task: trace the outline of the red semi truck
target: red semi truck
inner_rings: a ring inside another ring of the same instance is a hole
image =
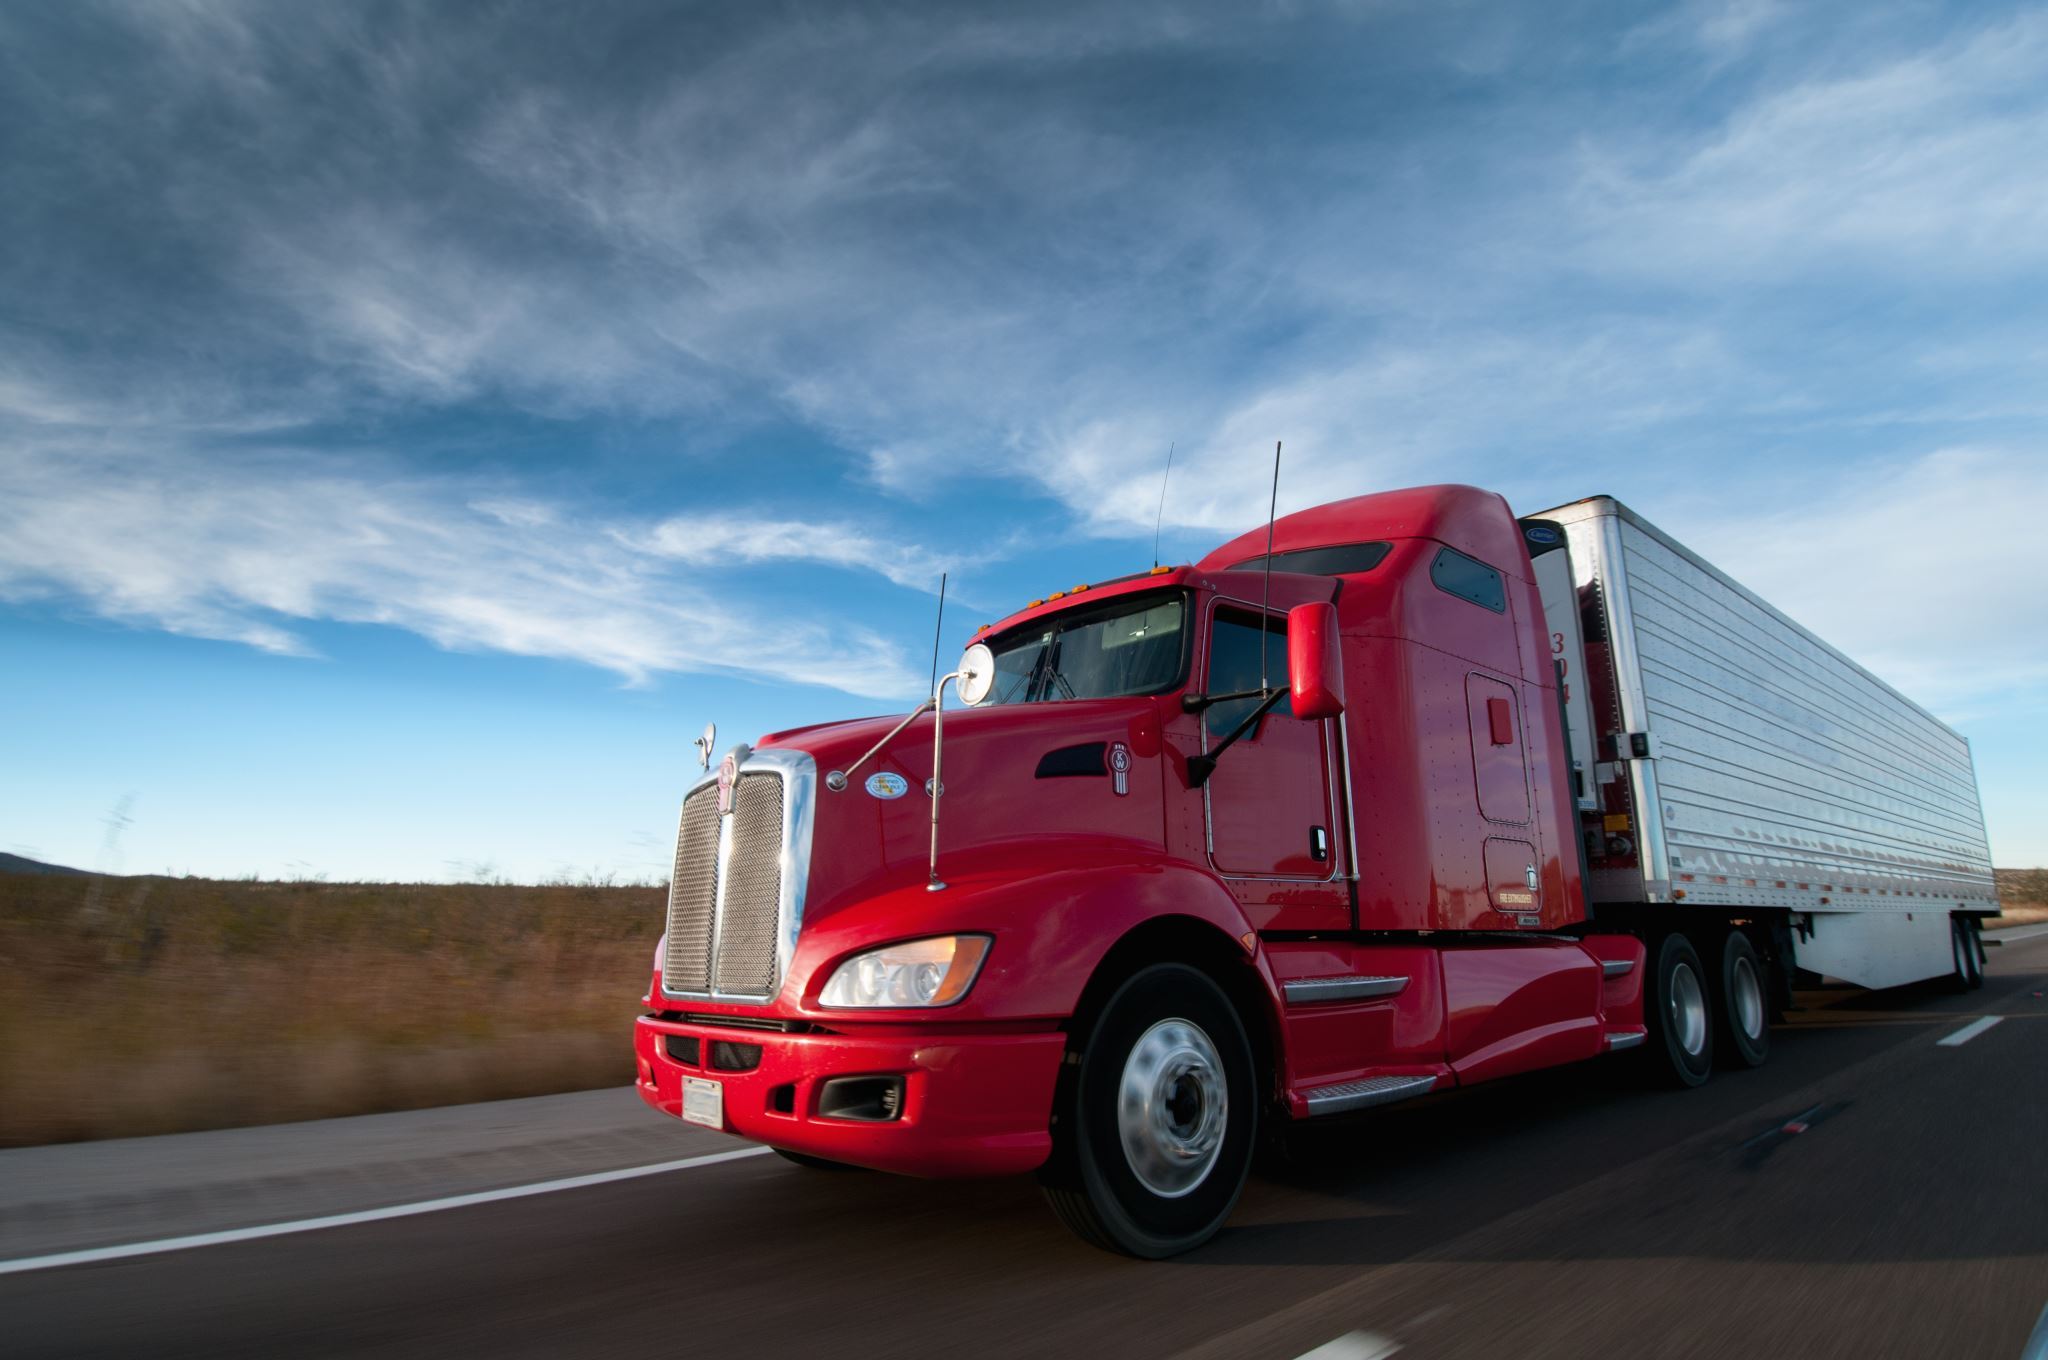
[[[1311,1120],[1626,1049],[1655,1078],[1695,1086],[1721,1065],[1761,1064],[1796,975],[1824,974],[1875,987],[1946,974],[1965,987],[1982,979],[1977,919],[1997,912],[1970,751],[1958,735],[1613,500],[1599,497],[1519,520],[1497,494],[1438,485],[1330,503],[1261,526],[1194,563],[1057,592],[977,634],[951,683],[911,715],[786,730],[727,752],[684,797],[667,921],[635,1039],[639,1092],[657,1111],[764,1143],[794,1160],[941,1177],[1037,1172],[1060,1218],[1092,1243],[1147,1258],[1187,1251],[1219,1230],[1240,1194],[1263,1123]]]

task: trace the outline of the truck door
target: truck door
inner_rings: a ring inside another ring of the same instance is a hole
[[[1338,881],[1341,854],[1332,800],[1333,735],[1328,721],[1307,722],[1294,718],[1285,698],[1256,727],[1223,755],[1204,788],[1210,861],[1229,882],[1260,929],[1332,929],[1349,924],[1349,897]],[[1220,602],[1212,612],[1205,689],[1210,694],[1256,689],[1261,678],[1259,614]],[[1203,750],[1216,748],[1258,704],[1248,699],[1212,705],[1202,713]],[[1273,685],[1287,685],[1285,615],[1270,616],[1265,639],[1267,673]]]

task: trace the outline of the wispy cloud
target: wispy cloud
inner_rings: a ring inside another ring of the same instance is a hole
[[[1079,533],[1140,536],[1151,528],[1165,447],[1179,444],[1168,524],[1221,532],[1256,517],[1273,440],[1289,445],[1282,506],[1426,479],[1483,480],[1529,500],[1646,483],[1668,497],[1803,456],[1901,465],[1994,424],[2030,420],[2048,196],[2025,168],[2048,131],[2048,26],[2036,15],[1928,19],[1747,2],[1685,5],[1633,30],[1420,7],[1050,6],[993,19],[956,11],[753,8],[716,17],[624,4],[603,23],[548,7],[290,14],[260,4],[21,11],[0,18],[11,187],[0,227],[28,246],[0,260],[0,283],[25,301],[0,337],[0,398],[24,425],[110,432],[125,480],[199,498],[188,565],[156,527],[104,581],[48,539],[14,576],[64,582],[114,615],[290,647],[294,617],[380,618],[453,644],[586,657],[629,675],[705,664],[693,628],[756,674],[789,672],[773,641],[746,642],[688,580],[717,563],[800,562],[927,589],[945,555],[830,504],[845,490],[914,502],[986,478],[1056,504]],[[417,550],[402,555],[313,524],[230,475],[252,435],[289,447],[305,425],[419,421],[478,408],[662,426],[662,457],[687,464],[749,427],[784,421],[844,451],[855,484],[726,492],[727,512],[659,503],[631,522],[577,516],[503,465],[485,486],[443,478],[416,452],[388,483],[312,465],[292,470]],[[282,551],[301,532],[318,567],[261,581],[205,563]],[[52,482],[50,445],[24,487],[88,511],[85,472]],[[461,562],[503,563],[531,627]],[[831,642],[869,660],[860,684],[887,689],[869,637]],[[1865,325],[1864,311],[1912,306],[1891,328]],[[93,81],[95,101],[56,98],[65,81]]]
[[[1683,537],[1750,587],[1906,693],[1957,721],[1979,715],[1987,702],[2021,693],[2048,695],[2048,593],[2038,587],[2048,576],[2048,450],[1964,447],[1899,461],[1873,462],[1846,472],[1805,470],[1745,489],[1741,497],[1700,498],[1689,505],[1693,525]]]
[[[1769,86],[1737,105],[1704,136],[1693,130],[1589,144],[1580,208],[1597,232],[1596,250],[1615,268],[1646,271],[1679,286],[1713,287],[1790,274],[1861,274],[1876,265],[1890,268],[1892,287],[1908,291],[1960,279],[2009,277],[2048,259],[2048,186],[2027,171],[2048,137],[2048,19],[2036,11],[1954,34],[1930,44],[1885,43],[1844,63],[1839,57]],[[1755,25],[1736,23],[1730,37],[1747,36]]]
[[[945,566],[943,559],[923,549],[883,539],[866,530],[847,523],[814,523],[720,511],[669,518],[643,534],[618,536],[633,548],[685,565],[718,567],[781,561],[814,563],[832,567],[878,573],[900,586],[927,591],[934,589]]]
[[[310,622],[375,623],[406,629],[450,648],[574,660],[605,668],[635,683],[661,672],[744,674],[828,686],[861,695],[898,697],[919,687],[895,645],[868,629],[807,622],[801,610],[708,588],[700,573],[677,573],[674,562],[716,565],[716,554],[686,551],[692,538],[680,520],[653,527],[591,521],[536,502],[482,498],[460,480],[384,474],[292,451],[225,461],[167,460],[150,451],[77,445],[61,450],[0,443],[0,598],[75,601],[110,619],[302,657],[314,651],[298,626]],[[762,524],[729,513],[718,518],[720,543],[746,542],[750,561],[802,561],[883,572],[902,569],[902,560],[844,525]]]

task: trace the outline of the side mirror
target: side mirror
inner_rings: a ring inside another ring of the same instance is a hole
[[[1288,614],[1288,654],[1292,714],[1300,720],[1319,720],[1338,716],[1344,710],[1342,671],[1336,608],[1331,602],[1316,602],[1293,607]]]
[[[970,706],[977,706],[987,699],[993,687],[995,676],[995,662],[990,648],[981,643],[975,643],[966,649],[959,665],[956,692],[964,703]]]

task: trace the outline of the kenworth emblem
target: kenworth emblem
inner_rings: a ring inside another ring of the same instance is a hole
[[[1132,762],[1129,750],[1122,742],[1111,744],[1108,754],[1108,764],[1113,776],[1113,789],[1116,795],[1125,797],[1128,793],[1128,775]]]

